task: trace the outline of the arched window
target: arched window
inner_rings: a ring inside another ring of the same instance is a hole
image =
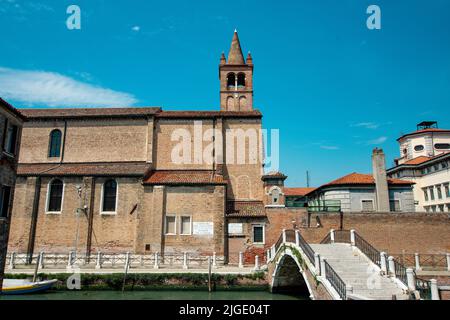
[[[103,193],[102,197],[103,201],[102,206],[102,211],[105,212],[114,212],[116,211],[117,189],[117,183],[115,180],[111,179],[104,182],[103,187]]]
[[[47,211],[50,212],[61,212],[62,205],[63,189],[63,183],[62,181],[58,179],[53,179],[49,184],[48,196],[47,203]]]
[[[61,131],[57,129],[53,130],[52,130],[50,134],[49,149],[49,157],[60,157],[61,141]]]
[[[229,73],[227,76],[227,87],[234,87],[235,85],[235,79],[236,81],[235,74],[233,73]]]
[[[239,73],[237,79],[237,86],[243,88],[241,87],[245,87],[245,74],[243,73]]]

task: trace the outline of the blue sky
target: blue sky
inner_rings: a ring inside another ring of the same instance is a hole
[[[450,0],[413,1],[349,0],[295,1],[239,1],[232,7],[214,0],[180,1],[77,1],[38,1],[0,0],[0,95],[18,107],[76,106],[85,104],[106,105],[162,106],[166,110],[219,110],[218,62],[222,51],[228,52],[234,27],[238,29],[244,53],[251,50],[255,66],[254,87],[254,105],[263,112],[263,127],[280,129],[280,169],[289,176],[287,186],[305,186],[305,170],[310,171],[312,185],[318,185],[354,171],[370,173],[370,151],[375,147],[382,147],[386,151],[388,167],[399,153],[396,138],[401,134],[415,129],[415,124],[423,120],[438,120],[440,128],[450,128]],[[65,23],[67,18],[66,9],[71,3],[81,7],[81,30],[67,30]],[[381,7],[381,30],[369,30],[366,26],[366,9],[371,3]]]

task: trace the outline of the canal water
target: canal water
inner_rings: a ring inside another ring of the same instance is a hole
[[[172,290],[156,290],[154,291],[130,291],[126,292],[116,291],[51,291],[41,294],[19,295],[6,295],[0,296],[0,300],[307,300],[309,297],[284,294],[273,294],[267,291],[216,291],[210,293],[206,291]]]

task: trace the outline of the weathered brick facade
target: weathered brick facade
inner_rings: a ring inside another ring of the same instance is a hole
[[[19,153],[20,139],[24,117],[12,106],[0,97],[0,290],[2,286],[7,247],[9,238],[9,234],[12,206],[12,200],[14,196],[15,190],[16,172]]]
[[[228,255],[227,202],[246,201],[263,207],[264,193],[262,177],[261,113],[252,107],[252,76],[253,65],[245,67],[229,63],[226,69],[230,72],[246,71],[245,107],[212,111],[162,111],[159,107],[139,108],[40,109],[21,109],[28,120],[24,126],[21,145],[23,152],[20,156],[9,250],[17,252],[67,252],[72,249],[80,253],[106,252],[169,253],[182,253]],[[103,211],[106,196],[105,183],[113,180],[115,185],[114,211]],[[245,223],[246,240],[251,240],[251,221],[265,221],[265,212],[234,219]],[[233,40],[231,59],[236,59],[239,53],[234,46],[240,45]],[[55,181],[62,185],[62,193],[55,193],[52,188]],[[50,209],[50,201],[61,203],[57,210]],[[61,138],[54,145],[52,139],[54,131]],[[188,230],[181,233],[182,220]],[[221,79],[221,89],[227,79]],[[175,231],[168,231],[174,224]]]

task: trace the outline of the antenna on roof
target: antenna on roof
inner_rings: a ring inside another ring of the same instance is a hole
[[[309,189],[310,186],[310,179],[309,172],[307,169],[306,174],[306,184]]]

